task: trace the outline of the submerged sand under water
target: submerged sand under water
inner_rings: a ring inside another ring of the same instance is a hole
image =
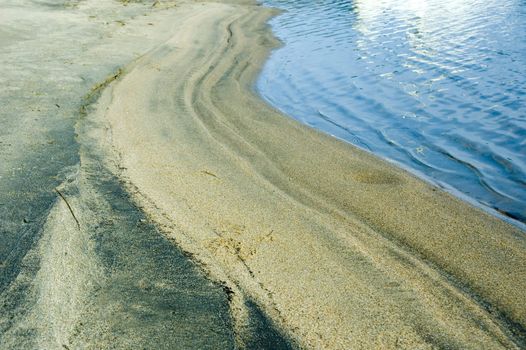
[[[44,10],[78,26],[101,15],[101,23],[118,20],[118,27],[103,31],[89,26],[85,47],[91,51],[75,68],[62,70],[60,76],[77,77],[88,71],[99,79],[60,90],[58,82],[42,80],[45,106],[74,100],[65,116],[50,115],[45,125],[57,135],[78,135],[58,150],[40,149],[16,140],[17,130],[5,136],[21,151],[0,155],[6,162],[4,173],[26,172],[37,189],[25,189],[39,199],[26,205],[45,209],[27,221],[23,209],[4,211],[1,224],[10,239],[3,255],[1,301],[0,342],[6,348],[241,348],[312,348],[335,349],[368,348],[519,348],[525,345],[526,245],[523,232],[466,204],[367,153],[304,126],[270,108],[252,92],[254,80],[268,54],[277,44],[265,23],[275,12],[251,3],[192,2],[131,4],[85,1],[66,8]],[[68,171],[58,172],[66,161],[49,168],[55,182],[43,182],[35,162],[19,160],[28,149],[48,159],[65,150],[71,153]],[[22,109],[37,98],[22,99],[25,85],[2,100],[14,101],[1,116],[10,124],[16,107]],[[13,208],[22,203],[20,197],[2,192],[0,200]],[[18,193],[17,176],[0,178],[1,185]],[[49,56],[76,48],[73,42],[46,51]],[[30,132],[46,140],[36,123]],[[55,143],[64,136],[45,136]],[[49,62],[39,70],[52,72]],[[74,30],[65,25],[58,33]]]

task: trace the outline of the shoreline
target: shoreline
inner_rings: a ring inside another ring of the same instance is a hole
[[[111,146],[119,153],[118,163],[124,169],[120,175],[132,184],[136,198],[150,216],[162,226],[165,233],[201,261],[213,276],[223,275],[262,304],[265,311],[304,346],[338,348],[353,346],[433,345],[496,346],[512,347],[512,340],[522,343],[524,309],[521,305],[523,289],[515,278],[524,272],[525,243],[519,230],[427,184],[410,174],[358,149],[281,115],[254,95],[253,85],[262,63],[275,43],[266,23],[272,11],[248,5],[208,4],[201,14],[183,24],[178,36],[139,60],[110,90],[111,102],[98,108],[100,117],[109,119]],[[174,226],[185,233],[181,236],[172,232]],[[208,29],[193,34],[196,25]]]
[[[3,348],[128,348],[132,347],[266,349],[315,348],[520,348],[526,345],[526,309],[523,305],[526,291],[526,240],[518,229],[434,187],[371,154],[300,123],[274,109],[262,100],[253,86],[266,59],[278,43],[266,22],[278,12],[247,0],[227,2],[95,2],[71,0],[61,5],[6,2],[4,13],[9,14],[0,27],[0,43],[9,47],[0,57],[6,68],[5,90],[0,92],[0,101],[5,102],[0,118],[7,126],[0,144],[0,204],[4,246],[0,254],[0,342]],[[38,35],[29,34],[28,28],[49,28]],[[19,28],[21,37],[3,37]],[[7,19],[25,15],[25,23]]]
[[[412,64],[404,58],[398,60],[386,52],[387,63],[384,68],[378,56],[369,63],[361,60],[353,44],[356,40],[373,41],[362,47],[366,56],[384,44],[382,39],[374,44],[374,39],[357,29],[359,24],[377,26],[383,33],[411,51],[401,32],[390,30],[381,17],[365,19],[359,16],[360,11],[373,10],[374,6],[359,6],[347,16],[331,18],[335,4],[327,3],[312,10],[292,3],[274,3],[270,0],[263,2],[268,6],[274,5],[289,10],[269,22],[277,37],[288,44],[270,55],[257,81],[257,90],[266,102],[297,120],[365,149],[472,204],[526,231],[524,212],[524,200],[520,201],[523,189],[520,184],[520,161],[511,155],[521,153],[516,146],[519,139],[510,136],[509,144],[498,152],[489,137],[485,147],[469,136],[469,131],[451,121],[455,128],[443,129],[447,118],[436,106],[446,108],[447,102],[441,98],[418,112],[419,118],[407,117],[403,109],[411,110],[411,104],[434,98],[437,86],[454,89],[456,85],[442,81],[425,93],[425,86],[420,86],[421,78],[431,83],[435,80],[430,75],[441,73],[432,68],[421,76],[412,76],[421,93],[407,98],[398,87],[410,82],[400,81],[393,60],[399,65]],[[406,11],[388,11],[388,15],[405,21],[415,28],[420,25],[406,16],[414,9],[408,7]],[[455,152],[464,148],[455,142],[456,136],[468,140],[466,144],[477,145],[462,156]],[[436,20],[441,8],[438,2],[431,2],[426,17]],[[378,67],[395,72],[393,76],[380,72],[368,82],[365,77],[369,69],[375,72]],[[483,134],[483,124],[491,121],[481,112],[481,124],[474,128]],[[470,110],[464,122],[476,123],[476,111]],[[478,77],[489,83],[496,71],[492,71]],[[460,107],[460,101],[453,102],[455,96],[450,96],[452,111]],[[491,159],[503,159],[505,155],[512,160],[504,167],[505,161],[493,163]],[[475,99],[471,106],[487,107],[484,101]],[[482,15],[482,9],[471,9],[469,13]],[[501,133],[506,140],[506,129],[497,129],[495,133]],[[513,111],[508,111],[508,118],[515,120]],[[343,64],[348,60],[356,60],[356,64]],[[467,48],[467,53],[473,59],[474,52]],[[458,25],[459,18],[452,20],[451,25]],[[429,40],[434,35],[427,31],[426,36]],[[461,74],[459,78],[465,83],[467,78]],[[392,5],[403,10],[404,4]],[[495,149],[482,151],[479,146]],[[483,28],[496,25],[489,22]],[[317,40],[319,36],[325,36],[326,40]],[[375,94],[375,84],[381,90]],[[341,40],[341,51],[336,42]],[[437,130],[442,130],[443,138],[439,135]],[[339,78],[352,77],[351,81]],[[462,160],[472,165],[472,169],[468,166]],[[496,22],[502,19],[495,15]],[[394,95],[389,98],[387,91]],[[453,57],[449,57],[458,65]],[[327,85],[327,89],[319,87]]]
[[[450,185],[450,184],[444,182],[440,182],[420,171],[398,161],[379,155],[368,149],[345,139],[331,134],[321,129],[315,128],[300,121],[303,125],[321,132],[329,136],[351,145],[366,153],[378,158],[394,167],[399,168],[440,191],[446,192],[453,197],[463,202],[484,212],[485,213],[514,227],[526,234],[526,222],[523,222],[516,218],[500,211],[495,208],[480,202]],[[283,115],[290,118],[294,118],[274,105],[264,97],[255,88],[255,95],[258,96],[273,108]]]

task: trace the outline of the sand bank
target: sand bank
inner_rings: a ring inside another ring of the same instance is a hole
[[[188,14],[178,18],[176,35],[123,70],[124,75],[104,92],[96,113],[88,116],[107,126],[92,130],[115,173],[127,182],[127,188],[164,233],[203,264],[210,275],[229,284],[235,293],[233,307],[247,296],[256,300],[267,314],[301,346],[328,349],[370,348],[514,348],[525,344],[526,243],[523,232],[468,205],[373,156],[298,123],[267,106],[252,92],[253,81],[270,50],[278,46],[265,24],[274,11],[250,4],[190,3],[182,6]]]
[[[0,234],[0,349],[183,349],[288,348],[288,343],[252,299],[246,297],[241,307],[243,318],[233,319],[227,287],[209,279],[187,254],[170,242],[142,212],[124,190],[120,181],[103,166],[97,148],[98,140],[85,130],[96,130],[95,120],[87,117],[89,106],[107,84],[119,76],[119,69],[176,34],[177,20],[191,15],[198,9],[191,7],[175,8],[173,1],[145,1],[69,0],[59,1],[7,0],[0,4]]]

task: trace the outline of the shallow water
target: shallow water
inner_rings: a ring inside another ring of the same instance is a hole
[[[271,21],[272,29],[285,45],[273,53],[257,83],[258,90],[272,105],[299,120],[399,164],[436,184],[486,208],[494,209],[519,224],[526,221],[526,2],[519,0],[368,0],[346,1],[341,0],[297,1],[265,0],[263,4],[287,10]]]

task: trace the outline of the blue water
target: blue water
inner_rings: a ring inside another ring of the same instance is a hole
[[[353,1],[329,0],[305,1],[263,0],[264,5],[285,9],[284,13],[270,21],[273,31],[285,44],[272,54],[256,85],[262,96],[277,108],[299,120],[399,164],[426,179],[479,205],[502,214],[522,225],[526,218],[526,0],[361,0]]]

